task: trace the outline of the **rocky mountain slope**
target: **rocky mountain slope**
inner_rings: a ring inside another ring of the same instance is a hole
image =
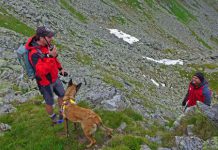
[[[145,118],[155,120],[164,125],[171,120],[175,120],[182,111],[181,104],[183,98],[186,92],[190,78],[195,71],[200,71],[204,72],[213,91],[213,103],[217,102],[216,95],[218,91],[218,68],[216,56],[218,55],[218,2],[214,0],[113,0],[52,0],[48,1],[26,0],[0,0],[0,64],[1,68],[0,73],[0,113],[14,110],[13,101],[24,102],[33,97],[39,94],[34,81],[24,78],[22,70],[17,61],[15,52],[20,43],[25,42],[29,36],[33,35],[37,26],[41,25],[45,25],[51,28],[56,32],[55,43],[58,47],[59,51],[59,58],[65,68],[70,74],[70,76],[62,79],[68,81],[70,77],[76,82],[82,82],[83,85],[77,97],[77,101],[85,100],[97,107],[113,110],[121,110],[130,107],[137,111]],[[111,32],[115,29],[122,31],[120,36],[126,34],[130,35],[126,42],[116,34]],[[131,44],[127,42],[134,36],[137,40]],[[173,61],[178,63],[173,64],[165,64]]]

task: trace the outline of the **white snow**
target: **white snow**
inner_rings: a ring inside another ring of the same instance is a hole
[[[163,83],[160,83],[160,84],[153,79],[151,79],[152,83],[156,85],[158,88],[161,84],[162,87],[166,87],[167,86]],[[143,73],[143,77],[147,77],[144,75]]]
[[[165,87],[167,86],[163,83],[160,84],[164,87]]]
[[[111,32],[110,33],[115,35],[116,37],[121,38],[126,42],[130,44],[134,44],[132,43],[137,42],[140,40],[138,39],[137,38],[123,32],[118,30],[119,29],[107,29]]]
[[[172,60],[168,59],[156,60],[155,59],[143,56],[143,58],[147,58],[145,59],[159,63],[161,63],[167,65],[177,65],[175,64],[183,65],[183,61],[179,59],[180,60]]]
[[[151,79],[152,82],[158,87],[159,87],[159,83],[158,83],[153,79]]]

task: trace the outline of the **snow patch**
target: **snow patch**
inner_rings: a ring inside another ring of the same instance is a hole
[[[152,82],[158,87],[159,87],[159,83],[158,83],[153,79],[151,79]]]
[[[140,40],[138,39],[137,38],[123,32],[118,30],[119,29],[107,29],[109,30],[111,34],[113,34],[117,37],[122,39],[126,42],[130,44],[134,44],[132,43],[137,42]]]
[[[172,60],[168,59],[156,60],[155,59],[143,56],[142,57],[147,59],[148,60],[163,64],[168,65],[177,65],[175,64],[183,65],[183,61],[179,59],[180,60]]]

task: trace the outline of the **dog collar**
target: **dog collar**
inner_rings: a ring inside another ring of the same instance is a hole
[[[63,102],[62,106],[62,110],[65,110],[66,106],[68,103],[69,102]],[[70,101],[70,104],[76,104],[75,100],[73,99],[68,100]]]
[[[74,99],[70,99],[70,103],[72,104],[76,104],[75,100]]]

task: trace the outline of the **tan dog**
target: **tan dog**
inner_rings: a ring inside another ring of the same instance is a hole
[[[96,141],[93,137],[93,135],[97,129],[97,127],[101,127],[110,137],[111,135],[113,130],[109,128],[104,126],[101,119],[95,112],[90,109],[88,109],[80,107],[74,103],[72,102],[75,98],[75,96],[77,92],[81,86],[81,83],[77,85],[73,84],[72,81],[73,80],[70,80],[66,91],[63,100],[64,101],[62,106],[64,119],[64,126],[67,136],[69,136],[68,127],[68,120],[69,120],[75,123],[76,122],[82,123],[81,124],[81,126],[85,135],[88,139],[90,142],[91,143],[87,145],[87,148],[92,146],[92,145],[96,143]]]

